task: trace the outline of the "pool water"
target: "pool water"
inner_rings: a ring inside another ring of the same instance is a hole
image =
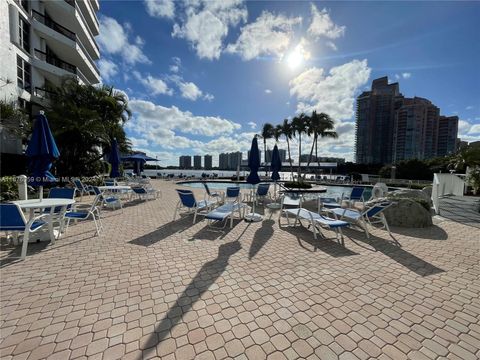
[[[329,185],[321,185],[327,189],[327,192],[319,194],[319,195],[327,197],[331,197],[340,198],[343,194],[348,197],[353,187],[351,186]],[[228,187],[234,186],[238,186],[242,189],[248,190],[252,189],[252,185],[244,182],[239,182],[239,183],[228,181],[223,182],[219,181],[213,182],[206,182],[209,188],[213,190],[224,190]],[[203,183],[199,181],[192,181],[188,182],[178,182],[177,184],[187,187],[196,188],[203,188]],[[365,186],[364,199],[368,200],[371,196],[372,187]],[[273,183],[271,185],[273,188]]]

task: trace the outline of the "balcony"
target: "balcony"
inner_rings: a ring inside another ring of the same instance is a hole
[[[51,56],[44,52],[37,49],[34,49],[34,53],[36,58],[56,67],[67,71],[73,74],[77,75],[77,67],[74,65],[64,61],[56,57]]]
[[[75,33],[66,28],[54,21],[46,17],[42,14],[34,10],[32,10],[32,17],[41,23],[59,33],[65,36],[73,41],[77,42],[77,37]]]
[[[49,100],[55,97],[56,93],[54,91],[43,88],[37,87],[36,86],[34,92],[34,96],[35,96],[41,99]]]

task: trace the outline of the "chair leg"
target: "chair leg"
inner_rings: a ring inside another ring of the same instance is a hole
[[[195,224],[197,215],[197,209],[195,209],[193,221],[193,224]]]
[[[29,238],[29,231],[27,227],[24,232],[22,248],[21,253],[21,258],[23,261],[26,257],[28,244]]]

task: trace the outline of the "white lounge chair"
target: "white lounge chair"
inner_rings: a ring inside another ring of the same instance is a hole
[[[228,219],[230,219],[230,227],[231,229],[233,226],[234,213],[238,213],[239,219],[243,219],[244,215],[245,209],[248,205],[241,203],[227,203],[209,212],[205,217],[209,222],[209,226],[213,222],[221,222],[225,221],[223,228],[225,227]]]
[[[177,192],[180,198],[179,202],[175,210],[173,220],[175,220],[178,210],[179,212],[182,208],[186,208],[190,213],[193,212],[194,214],[193,223],[197,222],[196,221],[197,214],[204,215],[208,214],[213,207],[216,202],[211,202],[204,200],[197,202],[192,191],[190,190],[184,190],[176,189]]]

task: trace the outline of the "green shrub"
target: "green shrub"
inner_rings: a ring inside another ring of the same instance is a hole
[[[15,176],[7,176],[5,177],[1,177],[0,180],[0,201],[4,201],[17,200],[19,196],[18,191],[18,189],[17,180]]]

